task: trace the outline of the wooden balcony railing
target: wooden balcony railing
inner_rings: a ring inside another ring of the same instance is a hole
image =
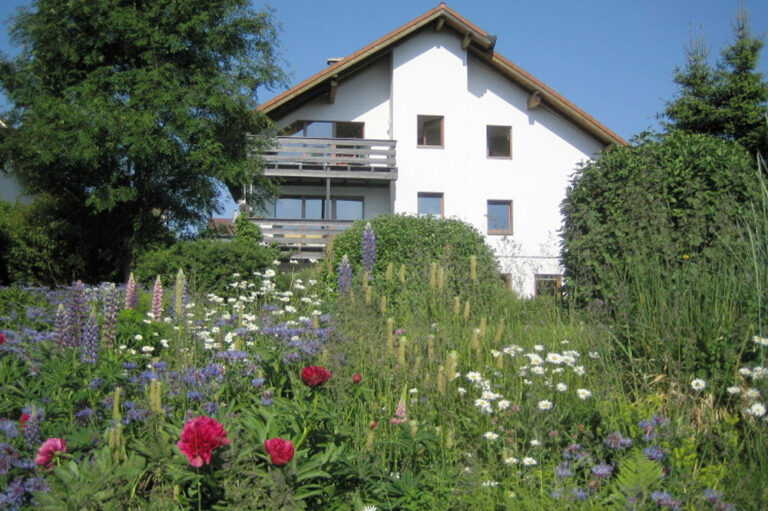
[[[332,237],[338,234],[352,225],[353,221],[336,220],[284,219],[277,219],[251,218],[250,220],[260,227],[265,243],[277,243],[281,250],[294,259],[319,259],[323,257],[325,248]]]
[[[350,178],[384,180],[397,180],[395,140],[360,139],[288,137],[278,137],[273,151],[262,155],[267,163],[264,175],[274,177],[309,177]]]

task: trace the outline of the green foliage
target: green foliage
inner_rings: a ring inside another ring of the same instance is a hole
[[[151,285],[156,275],[160,275],[166,288],[170,288],[179,268],[183,269],[191,286],[200,292],[220,291],[225,288],[232,274],[236,272],[246,276],[266,268],[279,254],[278,249],[258,245],[250,240],[236,237],[232,240],[207,240],[181,241],[168,248],[145,252],[138,260],[135,269],[136,278],[147,286]]]
[[[246,216],[241,214],[236,219],[234,223],[235,229],[235,237],[247,240],[257,244],[263,240],[263,236],[259,226],[248,220]]]
[[[571,183],[561,209],[565,217],[563,255],[569,283],[583,297],[611,298],[615,294],[617,283],[610,277],[652,257],[667,268],[714,260],[725,256],[742,237],[738,225],[759,195],[757,178],[750,156],[736,144],[704,135],[675,132],[661,136],[640,138],[636,146],[617,148],[579,170]]]
[[[362,233],[366,223],[370,222],[376,236],[376,256],[373,274],[383,274],[391,262],[396,272],[401,264],[408,265],[411,272],[428,273],[430,263],[437,262],[442,265],[450,276],[447,285],[452,289],[457,289],[467,282],[470,266],[470,256],[476,256],[478,281],[484,284],[496,284],[498,277],[496,261],[490,248],[485,244],[484,237],[473,227],[459,220],[399,214],[391,214],[377,217],[371,220],[360,220],[333,240],[332,255],[328,263],[331,267],[330,280],[335,280],[335,272],[343,255],[347,255],[353,267],[358,268],[362,267]]]
[[[0,141],[0,161],[11,166],[28,194],[51,194],[60,202],[61,222],[74,231],[98,233],[80,240],[87,258],[109,263],[100,275],[88,275],[93,281],[110,276],[110,271],[125,269],[141,249],[157,241],[168,229],[201,224],[218,208],[218,182],[225,182],[234,189],[256,182],[266,192],[272,189],[260,176],[260,161],[248,156],[268,143],[263,134],[269,121],[255,109],[257,87],[277,85],[283,79],[276,60],[276,29],[270,11],[255,12],[247,0],[228,0],[203,4],[190,0],[168,3],[138,2],[37,0],[13,20],[12,35],[21,48],[19,58],[0,60],[0,85],[14,107],[5,115],[12,127]]]
[[[740,10],[734,28],[734,41],[721,51],[721,59],[715,69],[708,63],[708,54],[704,40],[693,41],[686,51],[687,62],[683,68],[677,68],[674,81],[681,87],[677,97],[667,103],[664,115],[670,121],[666,123],[667,129],[708,134],[740,143],[751,153],[768,154],[768,127],[764,121],[768,112],[768,84],[757,70],[761,51],[764,45],[763,40],[751,33],[748,14]]]

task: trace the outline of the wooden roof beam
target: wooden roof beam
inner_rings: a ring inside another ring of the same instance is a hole
[[[529,97],[527,102],[527,106],[528,110],[533,110],[540,106],[542,98],[540,91],[536,90]]]
[[[469,46],[471,42],[474,35],[474,34],[475,33],[470,31],[465,34],[463,39],[461,45],[462,50],[466,50]]]
[[[330,87],[328,95],[328,103],[332,104],[335,103],[335,99],[338,87],[338,76],[334,76],[330,83]]]

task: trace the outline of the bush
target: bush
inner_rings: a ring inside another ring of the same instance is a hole
[[[134,271],[137,280],[148,286],[152,285],[156,275],[160,275],[165,285],[170,286],[179,268],[183,269],[191,286],[201,292],[221,291],[228,283],[232,274],[237,272],[245,276],[264,269],[280,255],[276,248],[261,246],[246,239],[235,238],[231,241],[206,239],[178,242],[171,247],[147,252],[138,258]]]
[[[703,135],[675,132],[661,136],[641,138],[636,146],[616,148],[581,169],[573,179],[561,209],[565,217],[563,255],[569,287],[582,297],[612,300],[617,287],[616,276],[651,258],[673,270],[681,265],[700,264],[724,258],[743,238],[737,225],[760,194],[754,162],[747,152],[738,144]]]
[[[491,249],[485,244],[484,237],[470,225],[456,219],[444,219],[396,214],[391,214],[378,217],[372,220],[361,220],[334,239],[329,257],[330,274],[334,274],[342,257],[346,254],[354,268],[362,267],[362,234],[366,224],[370,222],[376,236],[376,256],[373,273],[383,273],[391,262],[396,270],[403,264],[421,271],[425,271],[430,262],[437,262],[444,267],[449,278],[447,285],[451,288],[457,288],[459,282],[467,282],[471,255],[477,258],[478,281],[482,283],[497,283],[498,279],[497,263]]]

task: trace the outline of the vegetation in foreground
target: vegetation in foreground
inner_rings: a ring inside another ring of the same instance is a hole
[[[334,290],[323,284],[319,271],[277,273],[273,267],[249,275],[231,274],[226,292],[189,295],[182,272],[166,291],[158,279],[152,291],[140,291],[134,280],[125,287],[76,285],[51,291],[11,288],[2,289],[0,375],[4,396],[0,409],[2,505],[8,508],[89,509],[757,509],[766,507],[765,380],[764,354],[768,341],[759,336],[740,339],[740,348],[716,378],[703,377],[704,366],[669,373],[653,358],[631,352],[641,330],[619,332],[616,324],[566,312],[553,298],[521,302],[495,282],[478,279],[476,258],[469,256],[458,296],[446,283],[452,280],[439,263],[427,259],[376,269],[370,244],[376,233],[363,230],[363,269],[355,272],[342,257]],[[677,317],[687,322],[689,302],[678,303]],[[670,345],[686,340],[669,336]]]

